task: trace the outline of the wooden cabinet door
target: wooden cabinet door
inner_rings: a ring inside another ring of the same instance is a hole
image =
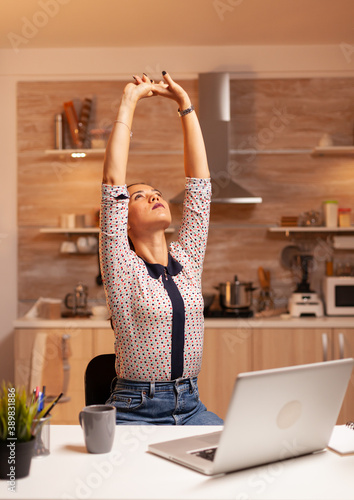
[[[93,334],[91,329],[82,329],[74,327],[52,333],[56,336],[56,340],[60,345],[60,349],[58,349],[59,363],[63,365],[63,369],[64,377],[66,376],[66,368],[69,370],[67,396],[71,399],[57,406],[53,413],[53,417],[52,421],[55,423],[68,424],[78,424],[78,414],[85,405],[84,388],[84,376],[87,364],[92,359],[92,338]],[[63,338],[67,337],[67,354],[63,353]],[[67,361],[61,361],[62,355],[67,356]],[[62,382],[66,383],[64,378]]]
[[[350,357],[354,357],[354,329],[333,329],[333,337],[334,355],[335,359],[341,359]],[[348,421],[354,421],[354,371],[353,371],[346,393],[340,414],[337,423],[340,424],[344,424]]]
[[[252,330],[248,328],[229,329],[223,328],[212,329],[206,328],[205,335],[202,368],[198,379],[198,383],[201,401],[204,403],[208,410],[212,411],[222,418],[225,418],[237,374],[241,372],[250,371],[252,368]]]
[[[110,353],[114,353],[114,344],[115,338],[113,330],[110,328],[108,329],[94,329],[93,334],[93,356],[96,356],[102,354]]]
[[[253,369],[258,370],[269,369],[323,361],[331,359],[333,355],[332,348],[332,333],[330,329],[291,329],[253,329]]]
[[[14,378],[15,386],[21,386],[25,387],[27,391],[31,391],[34,388],[30,386],[31,372],[33,372],[33,364],[35,369],[40,369],[40,377],[42,370],[38,365],[42,366],[42,362],[38,360],[33,363],[32,361],[32,353],[37,331],[30,329],[16,329],[14,333],[14,371],[15,369]]]
[[[47,396],[54,398],[64,391],[64,396],[52,412],[52,422],[58,424],[78,424],[78,413],[84,405],[84,376],[86,367],[92,356],[92,329],[72,328],[58,329],[23,329],[15,331],[15,385],[25,385],[30,392],[37,386],[41,387],[45,384]]]

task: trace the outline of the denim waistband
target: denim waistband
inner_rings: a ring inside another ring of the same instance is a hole
[[[149,381],[130,380],[118,378],[114,389],[121,389],[123,388],[128,389],[145,391],[152,398],[156,392],[164,392],[178,390],[182,390],[185,388],[192,390],[196,388],[197,384],[197,377],[191,377],[187,378],[179,378],[174,380],[161,382],[157,381]]]

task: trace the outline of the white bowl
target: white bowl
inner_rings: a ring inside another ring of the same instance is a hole
[[[77,248],[75,242],[71,241],[63,241],[61,245],[61,250],[60,248],[61,253],[77,253]]]
[[[102,305],[104,306],[94,306],[91,308],[92,314],[93,319],[102,319],[104,320],[109,319],[109,312],[106,306]]]

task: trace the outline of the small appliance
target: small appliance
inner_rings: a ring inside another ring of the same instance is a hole
[[[75,288],[73,293],[68,293],[64,299],[64,303],[67,309],[62,313],[62,317],[88,317],[92,314],[87,307],[88,287],[80,282]]]
[[[327,316],[354,316],[354,276],[326,276],[323,280],[323,293],[326,311]]]
[[[302,279],[288,301],[288,307],[290,315],[294,317],[313,316],[319,317],[323,316],[323,304],[317,293],[311,290],[308,280],[308,270],[310,262],[314,259],[311,255],[298,255],[297,259],[301,266],[302,272]]]

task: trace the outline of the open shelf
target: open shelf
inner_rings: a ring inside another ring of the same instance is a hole
[[[332,156],[336,155],[343,156],[347,155],[350,156],[354,156],[354,146],[332,146],[330,147],[315,147],[312,152],[313,157],[314,156]]]
[[[98,233],[100,228],[96,227],[74,228],[49,227],[47,228],[40,228],[40,233],[59,234],[66,234],[70,233],[77,234],[87,234]]]
[[[284,149],[230,149],[230,154],[233,155],[247,156],[248,155],[292,155],[299,154],[297,155],[311,154],[313,149],[305,148],[286,148]]]
[[[333,228],[322,226],[313,226],[309,227],[297,226],[292,227],[292,226],[276,226],[270,227],[268,229],[269,232],[278,233],[285,233],[287,236],[291,233],[332,233],[330,234],[337,233],[354,233],[354,226],[348,227],[339,227]]]
[[[103,156],[105,152],[105,149],[51,149],[49,150],[45,150],[45,154],[50,156],[61,157],[65,157],[69,156],[73,158],[83,158],[87,156]]]
[[[39,231],[40,233],[55,234],[86,234],[99,233],[100,229],[99,227],[95,227],[75,228],[70,228],[52,227],[48,227],[46,228],[40,228]],[[175,228],[171,227],[165,230],[165,233],[173,233],[175,232]]]

